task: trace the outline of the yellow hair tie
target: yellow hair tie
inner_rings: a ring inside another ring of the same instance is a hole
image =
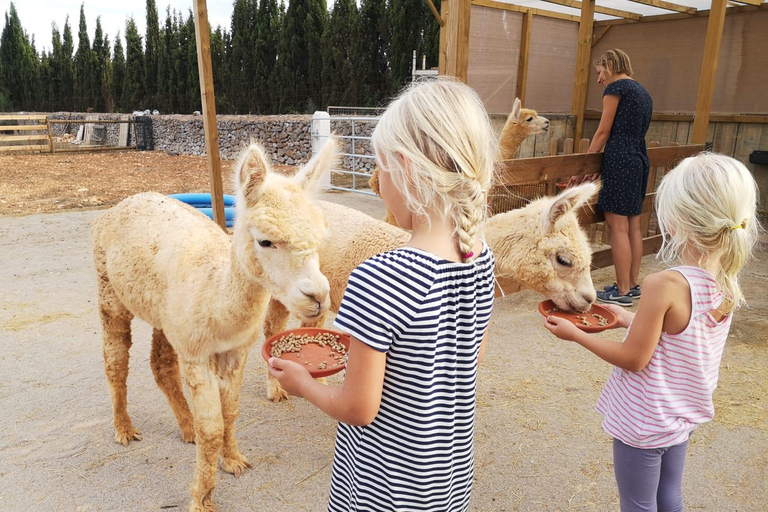
[[[737,229],[742,228],[744,227],[740,224],[735,226],[730,227],[730,230],[734,230]]]

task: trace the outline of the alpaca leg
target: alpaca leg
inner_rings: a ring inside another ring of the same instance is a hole
[[[194,477],[191,490],[192,499],[189,506],[190,512],[207,512],[214,511],[215,507],[212,500],[212,494],[215,487],[215,476],[218,464],[218,458],[222,446],[223,424],[218,381],[212,361],[196,362],[182,360],[181,365],[184,377],[189,387],[195,431],[196,451],[196,461]]]
[[[248,349],[241,349],[222,354],[217,357],[217,368],[220,378],[220,392],[223,422],[224,426],[222,453],[222,469],[239,477],[245,469],[252,467],[247,458],[238,451],[234,425],[239,413],[239,403],[245,365],[247,360]]]
[[[127,379],[129,368],[129,350],[132,344],[130,326],[132,317],[126,309],[119,313],[107,308],[103,301],[100,310],[103,332],[103,355],[105,363],[105,372],[109,385],[113,408],[113,418],[115,429],[115,441],[127,447],[130,441],[142,439],[140,431],[134,427],[127,411]]]
[[[265,319],[263,331],[265,340],[269,339],[272,335],[284,331],[291,313],[287,309],[280,301],[273,298],[270,300],[267,314]],[[286,400],[290,397],[281,387],[278,381],[272,377],[267,372],[267,398],[276,403],[282,400]]]
[[[161,330],[154,329],[152,338],[151,367],[157,384],[166,397],[180,427],[182,434],[183,442],[194,442],[195,437],[193,417],[183,392],[182,387],[177,355]]]

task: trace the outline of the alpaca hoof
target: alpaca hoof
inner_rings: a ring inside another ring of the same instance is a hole
[[[210,498],[205,498],[200,504],[194,500],[191,501],[188,510],[191,512],[215,512],[215,506]]]
[[[133,440],[142,441],[142,436],[141,432],[137,429],[131,427],[120,431],[122,430],[117,430],[115,436],[116,442],[124,446],[128,446],[129,442]]]
[[[222,457],[222,462],[221,466],[223,470],[234,475],[238,479],[246,469],[252,468],[252,466],[245,456],[239,453],[232,457]]]
[[[275,403],[277,403],[283,400],[288,400],[290,396],[279,384],[276,380],[270,379],[267,386],[267,398]]]
[[[194,426],[190,424],[189,426],[181,426],[181,432],[182,440],[186,443],[195,443],[195,435]]]

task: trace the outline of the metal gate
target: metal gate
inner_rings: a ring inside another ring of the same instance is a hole
[[[335,115],[328,113],[344,109],[359,110],[351,107],[330,107],[328,112],[315,112],[312,123],[313,154],[320,150],[331,133],[340,141],[340,158],[338,166],[331,169],[330,182],[326,182],[326,187],[331,189],[349,191],[369,195],[374,195],[369,186],[369,180],[375,167],[375,159],[371,141],[371,135],[380,117],[373,115]]]

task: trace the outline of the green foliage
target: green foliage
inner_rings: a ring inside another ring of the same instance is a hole
[[[37,83],[39,63],[38,57],[26,33],[22,28],[15,6],[12,2],[10,3],[10,12],[5,14],[5,24],[0,39],[0,91],[5,98],[5,108],[12,110],[33,110],[35,106],[35,87]]]
[[[427,55],[428,66],[437,65],[439,27],[423,0],[335,0],[329,16],[326,0],[234,0],[230,27],[218,27],[211,32],[211,56],[218,113],[307,113],[330,104],[357,106],[380,106],[409,79],[413,52]],[[159,21],[156,0],[146,0],[146,34],[140,35],[132,18],[127,21],[123,38],[118,34],[111,45],[98,17],[91,46],[82,4],[79,22],[79,42],[76,52],[68,16],[62,31],[53,23],[50,51],[36,52],[35,43],[24,31],[12,1],[0,39],[0,108],[49,111],[66,110],[127,111],[150,108],[166,113],[187,113],[201,109],[201,102],[193,14],[167,10],[164,24]]]

